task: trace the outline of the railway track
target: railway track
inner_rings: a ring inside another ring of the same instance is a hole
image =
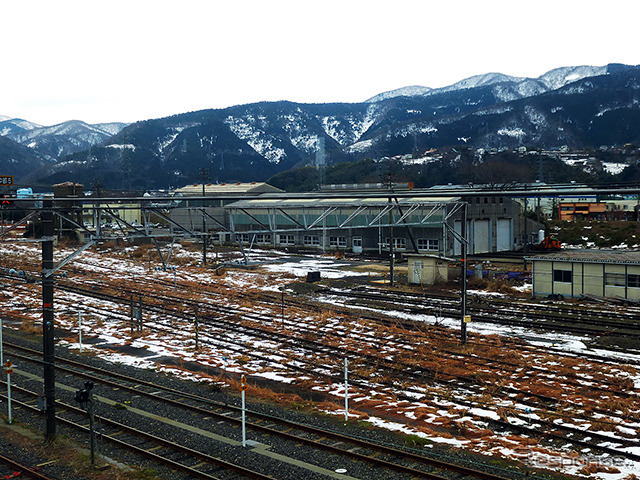
[[[533,435],[546,435],[557,440],[563,440],[581,446],[588,446],[596,450],[611,454],[620,453],[618,449],[601,447],[591,442],[585,442],[580,439],[586,436],[580,429],[561,425],[552,425],[546,422],[546,430],[521,425],[517,427],[508,423],[489,418],[485,419],[500,428],[506,428]],[[559,402],[556,398],[538,395],[531,396],[531,392],[513,388],[505,387],[503,393],[506,396],[520,395],[527,394],[529,398],[520,398],[519,403],[538,409],[551,407],[556,408]],[[425,371],[415,370],[415,365],[401,363],[395,366],[382,365],[388,371],[392,370],[396,378],[402,378],[413,377],[417,383],[438,381],[442,383],[443,379],[438,380],[433,375],[425,377]],[[98,297],[104,300],[118,302],[118,297],[91,289],[80,289],[75,286],[70,290],[77,294],[85,294]],[[453,386],[452,380],[463,383],[459,387],[475,389],[477,381],[471,377],[456,376],[449,379],[444,379],[445,385]],[[591,436],[599,441],[610,441],[611,437],[590,432]],[[544,373],[551,374],[551,372],[533,368],[528,375],[532,376]],[[336,357],[355,354],[344,349],[340,349],[337,353],[333,352]],[[352,381],[366,387],[368,378],[357,378]],[[286,336],[280,333],[275,333],[277,341],[291,340]],[[470,408],[474,407],[473,403],[458,398],[458,402]],[[273,332],[259,330],[259,332],[263,337],[273,335]],[[315,350],[315,354],[328,351],[324,345]],[[236,328],[236,324],[225,322],[224,327],[228,329]],[[378,357],[370,356],[369,361],[380,363]],[[338,374],[330,375],[328,380],[338,380]],[[243,334],[247,334],[248,330],[244,327],[239,331]],[[550,433],[549,430],[561,431],[565,434]],[[311,369],[300,369],[307,373],[313,373]],[[605,411],[600,412],[595,408],[596,412],[606,415],[610,413]],[[623,453],[626,457],[635,459],[635,455],[627,455]],[[633,419],[622,416],[623,420],[633,421]],[[162,313],[167,314],[169,311],[162,309]],[[305,342],[313,346],[315,342]],[[171,300],[163,296],[165,301]],[[207,315],[202,315],[204,321]],[[300,340],[293,340],[297,344]],[[390,383],[389,388],[394,386]],[[315,375],[319,375],[316,370]],[[235,310],[233,313],[238,314]]]
[[[224,322],[224,328],[229,329],[235,329],[238,333],[256,335],[266,338],[274,339],[279,342],[293,342],[297,345],[302,342],[316,353],[330,354],[337,359],[354,353],[344,349],[330,348],[325,345],[319,345],[315,342],[303,340],[297,338],[292,340],[286,335],[276,332],[253,328],[248,329],[244,326],[238,326],[237,322]],[[435,377],[432,372],[421,369],[415,370],[416,365],[399,362],[397,367],[382,365],[387,371],[392,371],[397,379],[409,376],[414,378],[417,382],[434,381]],[[59,288],[79,294],[91,296],[114,302],[124,302],[126,299],[92,289],[84,289],[74,286],[68,286],[60,284]],[[172,302],[176,305],[182,305],[188,300],[163,296],[164,305],[157,313],[178,315],[175,312],[171,313],[167,308],[167,302]],[[537,401],[523,399],[522,403],[536,407],[540,406],[539,400],[553,406],[556,402],[556,399],[533,394]],[[474,386],[475,379],[458,375],[445,380],[450,384],[450,380],[455,380],[464,384]],[[236,309],[216,307],[215,312],[235,315],[243,314]],[[504,388],[511,395],[524,394],[531,396],[531,392],[524,391],[520,389]],[[251,314],[254,320],[271,322],[274,318],[269,318],[263,314],[258,316]],[[375,362],[380,367],[380,361],[376,356],[368,355],[366,359],[372,366]],[[528,374],[531,376],[540,374],[542,369],[534,369]],[[300,372],[311,373],[310,369],[296,367]],[[331,379],[336,380],[338,376],[337,371]],[[203,310],[208,307],[198,303]],[[146,308],[157,308],[150,304]],[[256,353],[250,354],[256,358]],[[366,378],[360,380],[366,383]],[[216,323],[221,322],[218,317]],[[611,393],[609,386],[607,392]],[[237,346],[242,349],[242,344]],[[486,362],[486,358],[480,360]],[[247,315],[246,311],[243,315]]]
[[[0,478],[7,479],[18,478],[28,480],[56,480],[42,473],[32,467],[28,467],[17,461],[3,455],[0,455]]]
[[[459,463],[451,463],[438,458],[426,456],[407,449],[401,449],[374,443],[363,439],[254,411],[247,411],[250,420],[246,427],[267,436],[277,436],[298,445],[303,444],[335,455],[346,456],[352,460],[372,464],[375,468],[398,472],[411,478],[444,479],[440,472],[451,473],[472,479],[501,480],[505,476],[492,472],[485,465],[483,470]],[[147,382],[112,371],[94,367],[65,358],[59,358],[57,362],[66,365],[56,367],[61,374],[70,375],[93,381],[98,385],[111,389],[123,390],[168,405],[173,409],[182,409],[201,416],[240,425],[241,409],[237,406],[219,403],[203,397],[186,393],[155,383]],[[101,416],[100,422],[118,433],[116,445],[131,450],[131,442],[123,442],[121,432],[198,459],[202,462],[214,463],[224,469],[231,468],[249,478],[272,478],[265,476],[255,476],[254,472],[241,470],[235,465],[230,466],[208,456],[174,444],[155,436],[124,425]],[[68,404],[61,403],[60,419],[64,423],[78,429],[87,429],[78,425],[78,420],[68,419],[86,415],[83,410]],[[14,358],[39,363],[38,352],[27,348],[11,344]],[[211,478],[207,472],[197,472],[181,466],[185,461],[178,464],[170,464],[171,468],[178,469],[197,478]],[[157,447],[145,445],[134,450],[138,454],[147,455],[148,451]],[[11,387],[33,399],[38,394],[18,387]],[[108,432],[101,435],[106,441],[113,441],[113,437]],[[156,452],[150,457],[155,461],[159,461]],[[19,350],[26,355],[17,355]]]
[[[232,472],[237,479],[246,478],[262,480],[274,480],[272,476],[265,475],[247,468],[234,464],[182,445],[104,417],[97,417],[97,422],[101,425],[100,440],[109,443],[159,464],[186,475],[190,478],[196,478],[206,480],[218,480],[228,472]],[[87,435],[90,430],[86,426],[87,413],[82,409],[67,403],[58,401],[56,418],[57,422]],[[35,413],[40,411],[33,403],[38,398],[38,393],[18,386],[12,386],[12,391],[26,399],[22,400],[15,398],[11,399],[17,406]],[[179,460],[174,459],[176,454],[180,456]]]
[[[191,315],[183,312],[197,309],[201,317],[211,323],[213,327],[217,326],[236,333],[269,340],[287,347],[302,346],[305,352],[313,352],[307,356],[325,355],[334,359],[340,359],[346,356],[360,360],[365,359],[369,364],[384,368],[387,374],[393,373],[394,378],[412,379],[416,383],[437,382],[455,389],[470,398],[479,395],[486,386],[486,380],[479,383],[477,377],[453,376],[444,379],[441,371],[439,379],[433,376],[433,372],[423,367],[420,372],[420,366],[413,361],[396,361],[396,371],[381,364],[380,357],[338,347],[339,342],[347,338],[336,334],[335,339],[323,341],[303,339],[299,336],[294,336],[291,331],[274,332],[266,327],[271,327],[281,320],[277,312],[279,306],[276,300],[264,299],[264,306],[250,311],[226,305],[213,305],[209,302],[196,301],[186,298],[182,298],[177,294],[162,294],[162,299],[154,300],[149,287],[144,290],[132,287],[127,289],[119,287],[120,295],[108,294],[102,288],[109,290],[105,283],[94,288],[89,285],[83,287],[75,285],[67,290],[71,293],[96,298],[116,303],[126,308],[131,295],[146,295],[145,308],[155,312],[156,318],[164,316],[187,321]],[[571,442],[575,445],[589,448],[597,446],[574,428],[547,423],[544,428],[511,425],[504,421],[501,428],[519,431],[531,435],[553,437],[558,441]],[[414,358],[419,354],[414,342],[401,340],[399,335],[383,341],[372,333],[361,332],[362,340],[380,348],[394,348],[402,350],[402,355],[409,359],[410,350],[415,349]],[[458,357],[467,362],[474,362],[478,367],[490,365],[494,368],[506,368],[509,362],[500,362],[493,358],[474,355],[451,348],[447,350],[440,348],[439,353],[447,353],[449,361]],[[540,395],[534,396],[530,399],[520,397],[519,402],[523,405],[528,405],[540,411],[545,408],[558,406],[559,397]],[[549,374],[549,368],[530,368],[518,374],[522,380]],[[594,387],[593,390],[622,397],[626,394],[613,384],[608,385],[603,382],[601,388]],[[497,397],[508,398],[512,395],[532,394],[532,392],[520,389],[501,388],[502,392],[498,392]],[[393,324],[403,326],[409,334],[413,331],[416,338],[421,329],[415,323],[395,320]],[[413,305],[409,302],[408,311],[424,311],[423,306],[424,298],[417,296]],[[389,297],[385,301],[387,305],[402,305],[404,296]],[[311,336],[315,331],[309,326],[299,322],[295,328]],[[201,293],[220,303],[221,293],[202,291]],[[334,366],[327,369],[329,377],[335,380],[340,372]],[[508,376],[515,376],[521,364],[510,364]],[[431,329],[429,334],[447,338],[445,330]],[[474,402],[457,399],[458,403],[471,408]],[[577,390],[580,386],[577,378],[568,383]],[[551,436],[551,430],[564,430],[564,435]],[[180,285],[164,281],[155,283],[165,283],[179,291]],[[309,373],[321,366],[311,364],[311,369],[299,370]],[[568,412],[568,418],[581,418],[576,412]],[[528,420],[525,415],[515,414],[523,422]],[[611,437],[596,437],[601,441],[611,440]],[[619,417],[618,420],[633,420],[633,417]],[[66,281],[61,280],[58,284],[58,288],[67,288],[62,286]],[[615,447],[608,452],[614,454],[620,453]],[[366,385],[366,376],[357,380]],[[398,383],[390,383],[388,388],[397,387]],[[287,299],[289,305],[295,302],[291,299]],[[178,326],[173,329],[178,330],[183,327]],[[494,425],[500,426],[499,420]],[[257,310],[265,310],[258,314]],[[562,310],[556,310],[561,315]],[[248,327],[247,322],[253,323]],[[593,433],[589,430],[586,435]],[[148,324],[144,328],[151,328]],[[141,286],[146,282],[140,282]]]
[[[615,311],[600,311],[592,309],[563,308],[526,302],[505,301],[493,298],[489,300],[472,298],[468,303],[467,312],[473,316],[474,321],[568,333],[600,335],[614,331],[616,335],[634,337],[640,336],[640,312],[626,313]],[[363,301],[362,305],[371,305],[377,308],[390,308],[412,314],[422,314],[460,318],[460,299],[455,297],[440,295],[421,296],[408,293],[392,293],[384,291],[373,291],[341,290],[328,288],[318,293],[340,298]]]

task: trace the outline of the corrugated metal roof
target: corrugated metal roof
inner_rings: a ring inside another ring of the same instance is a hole
[[[526,257],[527,260],[556,261],[581,262],[586,263],[612,263],[640,265],[640,251],[601,250],[568,250],[570,251],[557,252],[546,254]]]
[[[281,192],[283,191],[264,182],[257,182],[243,183],[240,182],[236,183],[205,184],[205,195],[222,194],[257,193],[262,193]],[[203,192],[203,184],[193,184],[177,189],[176,192],[185,195],[201,196]]]
[[[314,198],[309,198],[287,199],[284,194],[282,198],[256,199],[240,200],[226,206],[226,208],[243,208],[248,209],[271,208],[307,208],[316,207],[320,208],[335,207],[353,208],[361,206],[382,207],[388,205],[388,199],[384,198],[374,198],[330,197],[322,199]],[[410,197],[408,198],[399,198],[398,202],[401,206],[416,205],[434,205],[458,202],[461,197]]]

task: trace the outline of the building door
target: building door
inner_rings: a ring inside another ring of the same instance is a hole
[[[480,219],[473,222],[473,249],[471,253],[475,254],[491,252],[490,231],[490,223],[489,219]]]
[[[353,253],[358,253],[356,254],[362,253],[363,250],[362,245],[362,237],[353,237],[352,242],[352,247]]]
[[[413,278],[412,283],[417,284],[422,284],[422,278],[423,272],[424,262],[420,261],[415,261],[414,263],[413,274]]]
[[[496,236],[497,251],[509,251],[513,249],[512,242],[512,237],[513,239],[511,224],[511,219],[505,218],[498,218],[497,221],[497,238]]]

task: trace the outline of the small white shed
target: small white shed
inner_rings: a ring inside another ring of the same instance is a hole
[[[449,266],[455,260],[437,255],[419,254],[411,255],[407,255],[408,263],[408,280],[409,284],[429,285],[439,282],[446,282],[454,276],[453,271],[457,273],[456,269]]]

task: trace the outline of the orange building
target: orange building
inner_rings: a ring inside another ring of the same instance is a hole
[[[567,202],[559,204],[559,219],[568,221],[581,220],[606,220],[606,203],[594,202],[581,202],[575,203]]]

